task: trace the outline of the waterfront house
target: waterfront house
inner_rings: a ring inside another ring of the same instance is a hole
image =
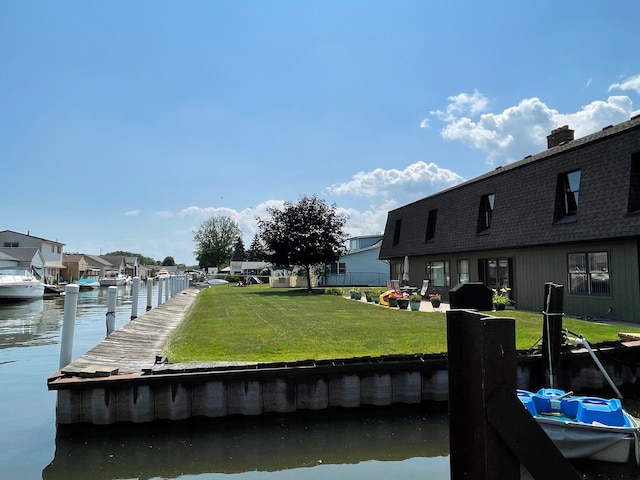
[[[547,137],[548,149],[492,171],[451,188],[388,212],[380,259],[389,261],[390,275],[394,278],[403,273],[405,255],[409,257],[409,276],[411,284],[422,284],[422,280],[430,280],[430,291],[439,291],[448,301],[448,290],[462,281],[482,282],[492,288],[508,288],[517,308],[534,311],[542,311],[544,282],[554,282],[564,286],[564,312],[568,315],[640,322],[640,115],[627,121],[577,139],[567,125],[555,130]]]
[[[0,268],[26,270],[35,272],[40,278],[43,278],[45,261],[41,251],[37,248],[33,247],[0,247]]]
[[[24,234],[9,230],[4,230],[0,232],[0,247],[7,248],[35,248],[39,249],[44,259],[44,263],[42,275],[46,283],[53,284],[63,280],[66,268],[63,263],[63,251],[64,243],[30,235],[30,233]]]
[[[389,263],[379,259],[379,255],[383,236],[379,234],[375,235],[356,236],[349,239],[348,251],[335,262],[329,264],[325,276],[319,280],[326,286],[362,285],[360,286],[384,286],[389,279]]]

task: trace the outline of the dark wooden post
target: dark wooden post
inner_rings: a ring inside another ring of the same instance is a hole
[[[449,310],[447,314],[447,331],[450,423],[450,480],[514,480],[520,478],[520,462],[536,480],[579,479],[580,477],[521,403],[516,393],[515,319],[484,316],[476,312],[461,310]]]
[[[545,385],[554,388],[558,388],[557,376],[561,370],[559,369],[561,348],[563,341],[562,329],[563,319],[563,286],[551,282],[545,283],[544,294],[542,346],[542,355],[544,360],[545,378]]]
[[[450,421],[450,464],[451,480],[474,479],[516,480],[520,478],[520,462],[507,445],[487,423],[485,410],[489,399],[501,386],[516,392],[515,320],[491,317],[465,310],[449,310],[447,314],[447,331]]]

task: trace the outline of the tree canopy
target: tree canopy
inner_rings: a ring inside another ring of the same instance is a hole
[[[300,198],[297,204],[289,202],[284,203],[282,210],[274,207],[268,207],[267,211],[271,216],[271,220],[257,218],[261,238],[267,251],[267,259],[276,267],[290,268],[295,266],[304,267],[307,275],[308,289],[311,290],[311,267],[334,262],[345,252],[346,248],[345,244],[347,237],[343,230],[346,223],[347,217],[337,212],[335,204],[329,205],[323,200],[314,195],[310,197],[305,196]]]
[[[175,266],[175,261],[173,257],[172,256],[168,256],[164,258],[161,264],[163,266]]]
[[[199,267],[218,267],[228,264],[231,258],[236,240],[241,237],[241,231],[237,223],[228,216],[220,216],[207,219],[194,234],[194,241],[196,245],[194,255],[198,262]]]
[[[232,256],[231,261],[245,261],[247,256],[245,250],[243,240],[241,237],[238,237],[235,242]]]

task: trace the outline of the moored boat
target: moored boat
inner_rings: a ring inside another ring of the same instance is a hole
[[[623,409],[620,400],[616,398],[608,399],[598,397],[580,396],[562,390],[547,388],[534,393],[526,390],[517,390],[518,398],[533,417],[566,458],[572,459],[581,458],[616,463],[626,463],[634,452],[636,465],[639,453],[638,446],[640,427],[638,421]]]
[[[16,301],[34,299],[39,299],[43,298],[45,288],[44,283],[35,277],[30,271],[22,269],[0,269],[0,300],[7,300]]]
[[[101,286],[100,281],[97,277],[81,276],[76,282],[79,286],[79,290],[82,291],[92,290]]]
[[[104,277],[100,278],[99,281],[100,286],[120,286],[125,285],[128,277],[116,270],[107,270]]]

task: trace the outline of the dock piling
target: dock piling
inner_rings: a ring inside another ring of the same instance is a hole
[[[148,311],[152,309],[152,299],[153,283],[153,279],[147,277],[145,283],[147,290],[147,300],[146,311]]]
[[[115,286],[108,287],[107,307],[106,320],[106,324],[107,336],[111,334],[115,329],[116,308],[117,298],[117,287]]]
[[[131,320],[137,319],[138,315],[138,301],[140,278],[135,276],[132,281],[131,298],[132,296],[132,307]]]
[[[62,332],[61,343],[61,347],[59,367],[61,369],[72,361],[72,353],[76,314],[79,289],[79,285],[75,284],[69,284],[65,286],[65,292],[64,311]]]

